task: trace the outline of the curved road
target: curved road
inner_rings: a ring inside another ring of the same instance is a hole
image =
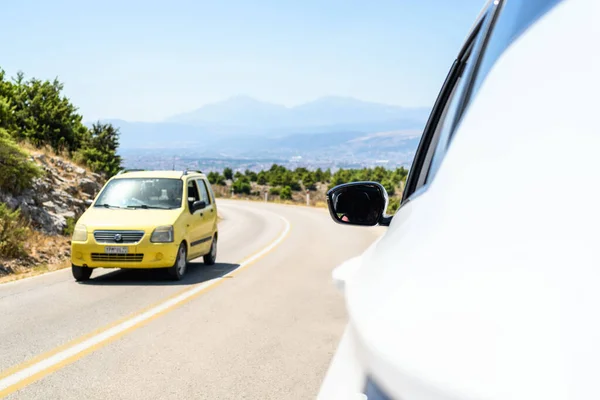
[[[67,270],[0,285],[0,397],[11,399],[241,399],[302,399],[315,397],[346,321],[342,295],[331,284],[331,270],[344,260],[360,253],[383,231],[379,228],[343,227],[332,222],[326,210],[270,204],[219,200],[218,205],[222,216],[217,264],[211,267],[193,262],[182,282],[167,281],[161,271],[97,270],[88,284],[76,284]]]

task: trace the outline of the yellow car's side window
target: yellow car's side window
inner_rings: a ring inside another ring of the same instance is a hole
[[[196,201],[200,200],[200,197],[194,180],[190,179],[187,184],[187,191],[188,209],[191,211],[193,203]]]
[[[205,181],[202,179],[198,179],[197,182],[199,188],[200,194],[200,200],[202,200],[206,202],[207,206],[211,204],[211,200],[209,195],[208,192]]]

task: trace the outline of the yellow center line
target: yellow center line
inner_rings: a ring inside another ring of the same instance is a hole
[[[139,311],[101,328],[24,362],[0,373],[0,399],[72,363],[88,354],[93,352],[128,333],[133,331],[153,320],[194,299],[221,284],[227,278],[235,276],[243,269],[255,263],[273,250],[288,236],[291,226],[285,218],[280,217],[285,224],[285,228],[276,239],[263,249],[242,261],[236,269],[220,277],[184,289],[173,295]]]

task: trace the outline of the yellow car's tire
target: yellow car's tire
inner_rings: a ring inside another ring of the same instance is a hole
[[[93,269],[88,267],[81,267],[73,265],[72,266],[72,273],[75,280],[79,282],[84,281],[86,281],[90,279]]]
[[[178,250],[177,255],[175,262],[173,266],[168,268],[168,272],[170,276],[173,280],[181,280],[185,274],[187,267],[187,248],[185,243],[181,243],[181,244]]]
[[[217,253],[217,236],[215,235],[212,241],[211,247],[209,253],[203,256],[203,260],[205,265],[214,265],[216,261]]]

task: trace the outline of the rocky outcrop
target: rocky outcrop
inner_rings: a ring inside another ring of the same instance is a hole
[[[44,176],[36,180],[31,188],[16,196],[0,191],[0,201],[8,204],[11,209],[20,209],[22,214],[29,219],[35,229],[49,235],[61,234],[67,226],[67,219],[76,219],[87,209],[86,201],[94,198],[102,187],[104,180],[100,175],[91,172],[59,157],[50,157],[44,154],[33,154],[32,158],[44,171]]]

